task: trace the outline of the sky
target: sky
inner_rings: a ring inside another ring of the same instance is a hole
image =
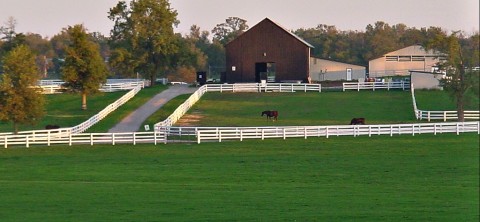
[[[391,25],[402,23],[410,27],[420,28],[434,26],[441,27],[448,31],[462,30],[469,34],[479,31],[479,0],[234,0],[170,0],[171,7],[177,11],[180,23],[175,31],[186,35],[193,24],[197,25],[203,30],[211,31],[217,24],[224,23],[227,17],[237,17],[247,20],[247,24],[251,27],[267,17],[286,28],[292,30],[303,28],[313,28],[320,24],[334,25],[341,30],[353,30],[364,31],[368,24],[373,24],[377,21],[383,21]],[[64,28],[78,24],[82,24],[91,32],[99,32],[108,36],[114,24],[107,18],[109,9],[115,6],[119,0],[0,0],[0,26],[4,26],[10,16],[17,20],[16,32],[30,33],[37,33],[45,37],[51,37],[59,32]]]

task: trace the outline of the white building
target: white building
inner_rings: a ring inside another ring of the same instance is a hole
[[[344,80],[349,81],[361,79],[365,78],[366,71],[366,67],[345,63],[333,61],[311,57],[310,60],[310,77],[312,81],[329,81]]]

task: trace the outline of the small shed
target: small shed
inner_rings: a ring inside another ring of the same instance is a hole
[[[440,86],[440,80],[444,78],[445,78],[445,74],[441,73],[428,72],[416,71],[410,71],[411,80],[412,86],[413,84],[414,89],[438,89],[443,90],[443,87]]]
[[[260,82],[263,80],[270,82],[291,82],[295,81],[308,82],[310,73],[310,52],[313,46],[291,32],[269,19],[266,18],[241,35],[225,45],[226,53],[226,69],[225,82],[231,83],[240,82]]]
[[[343,80],[350,81],[354,80],[365,79],[366,71],[366,67],[357,65],[328,60],[311,57],[310,76],[312,81],[336,81]]]

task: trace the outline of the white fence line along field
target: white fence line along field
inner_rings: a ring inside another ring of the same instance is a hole
[[[395,89],[400,89],[404,90],[410,88],[410,84],[411,83],[402,81],[400,82],[351,82],[353,83],[348,82],[344,82],[343,85],[343,91],[350,90],[358,90],[356,91],[365,90],[372,90],[374,91],[380,89],[388,89],[386,90]]]
[[[34,145],[45,145],[49,146],[57,144],[67,145],[71,146],[80,144],[85,145],[106,144],[110,144],[114,145],[119,144],[131,144],[135,145],[138,143],[148,143],[157,145],[159,143],[166,143],[166,137],[164,133],[160,132],[132,132],[130,133],[91,133],[87,134],[83,133],[79,134],[64,134],[52,133],[42,134],[20,135],[12,135],[0,136],[0,146],[7,148],[13,146],[17,146],[21,145],[27,147]]]
[[[102,85],[99,91],[106,92],[113,92],[127,90],[131,90],[139,86],[144,87],[149,85],[149,82],[145,80],[135,79],[108,79],[106,84]],[[61,80],[40,80],[37,85],[43,90],[43,94],[51,94],[60,93],[64,92],[65,88],[61,85],[65,83]]]
[[[301,91],[305,92],[310,91],[317,92],[321,92],[321,84],[302,84],[280,83],[270,83],[266,84],[258,83],[247,83],[245,84],[207,84],[202,86],[195,92],[182,104],[167,118],[163,121],[155,124],[154,127],[157,131],[157,128],[167,126],[171,126],[177,122],[206,92],[270,92],[292,92]]]
[[[237,140],[242,141],[245,139],[255,139],[282,138],[302,138],[315,137],[346,136],[354,136],[391,135],[405,135],[428,134],[455,133],[458,135],[461,133],[475,132],[480,135],[480,122],[476,122],[435,123],[405,124],[381,125],[348,125],[326,126],[306,126],[284,127],[220,127],[208,129],[204,128],[198,128],[189,132],[195,132],[195,134],[198,144],[205,141],[216,141],[221,142],[227,140]],[[188,132],[184,132],[183,136]]]
[[[136,95],[143,87],[140,84],[120,98],[106,107],[98,113],[82,123],[76,126],[68,128],[63,128],[50,130],[46,130],[24,131],[20,132],[16,135],[23,136],[43,136],[47,135],[62,136],[67,136],[71,134],[76,134],[84,132],[89,128],[97,123],[104,118],[109,114],[117,109]],[[0,133],[0,137],[5,136],[11,135],[14,133]]]
[[[421,120],[425,120],[429,121],[434,120],[441,120],[445,121],[450,120],[457,120],[458,118],[458,112],[456,111],[430,111],[422,110],[418,109],[415,96],[415,90],[412,83],[411,91],[413,106],[416,119]],[[464,111],[464,119],[479,120],[480,118],[480,111],[471,111],[468,110]]]

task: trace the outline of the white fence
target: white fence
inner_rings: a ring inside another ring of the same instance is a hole
[[[137,86],[137,87],[133,89],[111,104],[106,107],[101,111],[84,122],[76,126],[69,128],[63,128],[51,130],[47,130],[25,131],[20,132],[16,135],[23,136],[43,136],[47,135],[62,136],[81,133],[85,131],[89,128],[97,123],[104,118],[109,114],[117,109],[136,95],[142,88],[141,86]],[[12,133],[0,133],[0,137],[14,134]]]
[[[91,145],[100,144],[110,144],[114,145],[119,144],[131,144],[135,145],[138,143],[152,143],[156,145],[158,143],[166,143],[166,137],[164,133],[160,132],[134,132],[130,133],[101,133],[79,134],[63,134],[51,133],[43,134],[21,135],[8,135],[0,136],[0,147],[7,148],[13,146],[22,146],[29,147],[33,145],[46,145],[48,146],[56,144],[62,144],[70,146],[80,144],[86,145],[87,144]]]
[[[131,90],[139,86],[144,87],[149,85],[149,81],[137,79],[108,79],[106,84],[102,85],[99,91],[106,92],[113,92],[127,90]],[[66,89],[61,85],[65,83],[61,80],[39,80],[38,84],[43,90],[43,94],[50,94],[61,93]]]
[[[366,135],[370,136],[375,135],[408,135],[425,134],[456,133],[458,136],[460,133],[475,132],[480,135],[480,122],[475,122],[436,123],[406,124],[380,125],[349,125],[327,126],[305,126],[283,127],[220,127],[208,129],[203,129],[199,128],[195,130],[196,134],[197,144],[206,141],[216,141],[221,142],[227,140],[235,140],[254,139],[281,138],[302,138],[315,137],[346,136],[359,136]]]
[[[158,123],[154,125],[155,130],[159,130],[160,127],[171,126],[177,122],[206,92],[265,92],[269,91],[282,92],[292,92],[301,91],[306,92],[308,91],[321,92],[321,84],[301,84],[279,83],[270,83],[266,84],[256,83],[248,83],[246,84],[207,84],[202,86],[195,92],[182,104],[166,119],[163,121]]]
[[[321,92],[321,84],[304,84],[282,83],[246,83],[244,84],[209,84],[205,85],[207,92],[294,92],[301,91],[306,92],[308,91]]]
[[[378,89],[388,89],[386,90],[395,89],[400,89],[404,90],[410,88],[410,84],[411,83],[402,81],[400,82],[349,82],[344,82],[343,85],[343,91],[350,90],[358,90],[356,91],[365,90],[372,90],[374,91]]]
[[[445,121],[450,120],[457,120],[458,118],[458,112],[456,111],[430,111],[422,110],[418,109],[416,102],[415,94],[415,90],[412,84],[411,91],[412,99],[414,111],[415,113],[416,119],[423,120],[429,120],[427,121],[436,120],[441,120]],[[464,119],[479,120],[480,118],[480,111],[470,111],[466,110],[468,111],[464,111]]]

